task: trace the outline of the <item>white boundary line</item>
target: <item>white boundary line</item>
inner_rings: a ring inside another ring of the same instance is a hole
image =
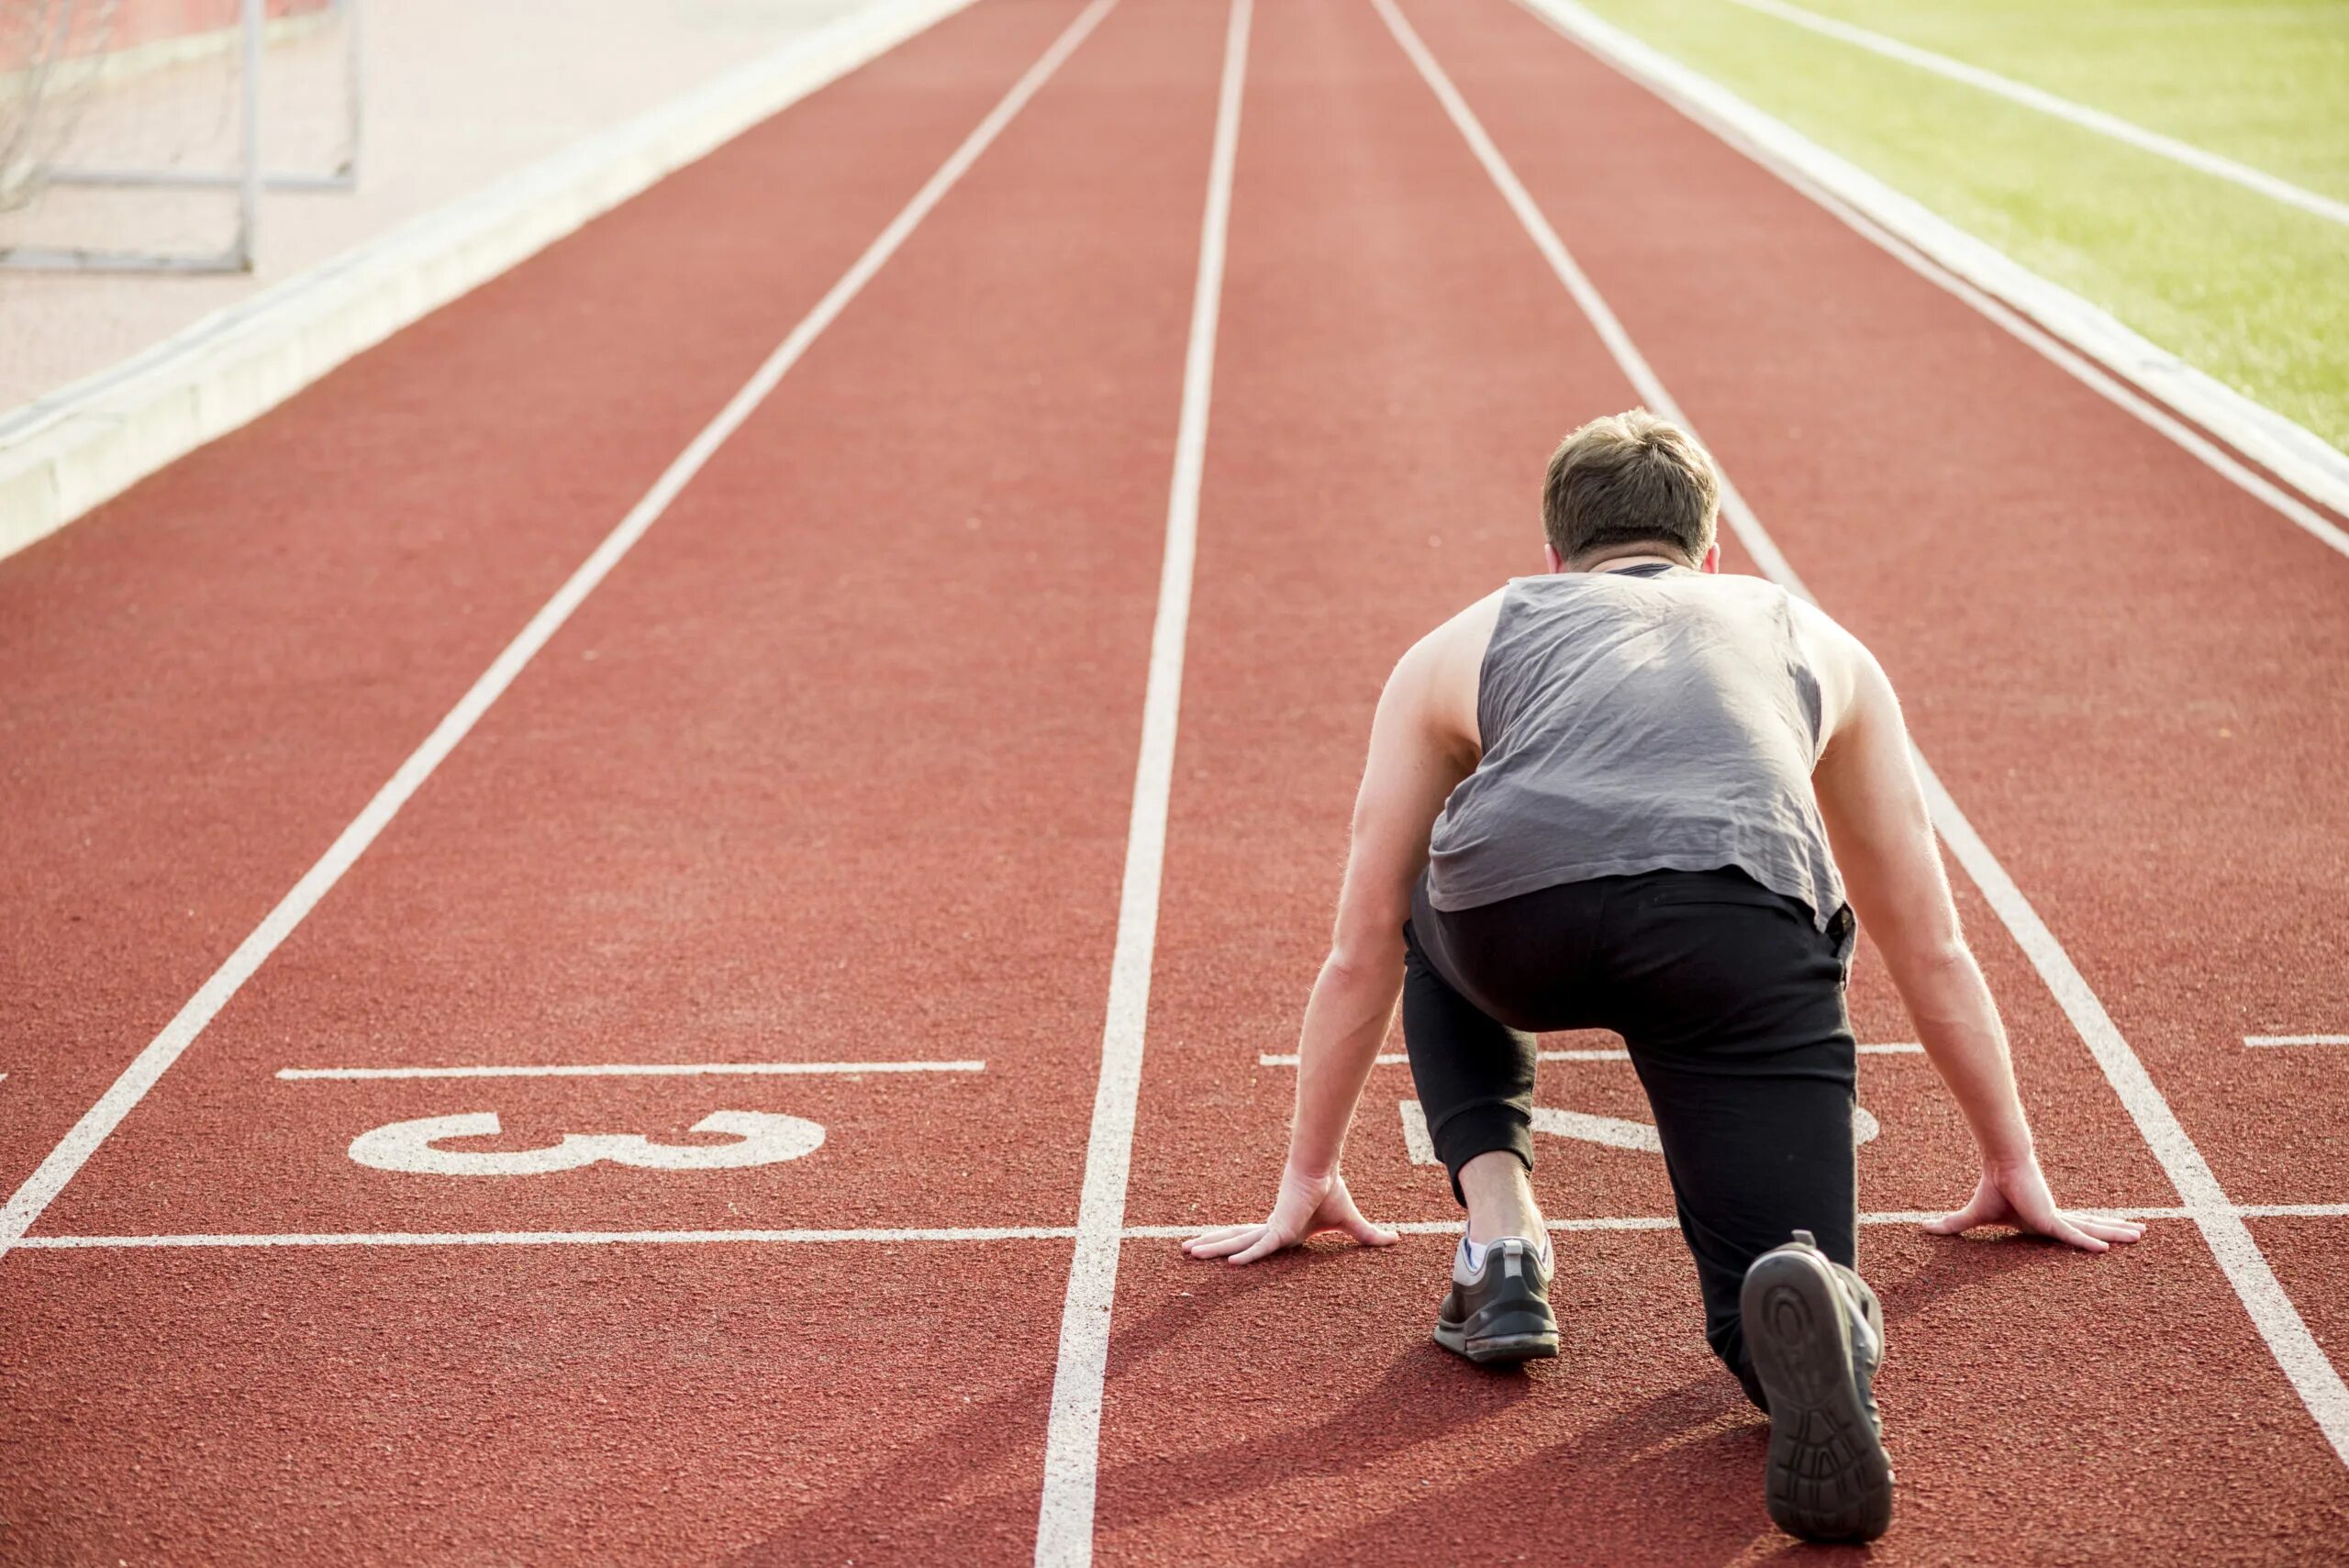
[[[1729,0],[1731,4],[2004,99],[2221,180],[2333,223],[2349,225],[2349,205],[2300,186],[2265,171],[1978,66],[1778,0]]]
[[[1074,1227],[996,1227],[992,1228],[716,1229],[433,1232],[205,1233],[138,1236],[42,1236],[23,1238],[16,1245],[25,1250],[126,1250],[236,1248],[276,1249],[369,1247],[729,1244],[806,1244],[992,1241],[1072,1239],[1077,1234]]]
[[[267,412],[344,361],[520,261],[777,112],[835,81],[968,5],[971,0],[880,0],[776,49],[657,108],[574,145],[209,317],[111,368],[0,415],[0,558],[61,528],[179,457]]]
[[[1539,1062],[1606,1062],[1630,1061],[1629,1051],[1621,1048],[1576,1048],[1541,1051],[1536,1053]],[[1923,1054],[1921,1043],[1895,1043],[1857,1045],[1859,1055]],[[1300,1054],[1291,1053],[1259,1053],[1256,1063],[1261,1067],[1299,1067]],[[1407,1053],[1386,1052],[1375,1056],[1375,1066],[1408,1065]]]
[[[497,1065],[421,1067],[289,1068],[278,1070],[274,1077],[284,1081],[356,1081],[545,1077],[749,1075],[821,1075],[877,1073],[979,1073],[986,1064],[981,1060],[935,1061],[909,1060],[874,1062],[545,1065]]]
[[[2246,1047],[2263,1048],[2313,1046],[2349,1046],[2349,1034],[2315,1034],[2290,1036],[2243,1036],[2243,1043]]]
[[[184,1249],[280,1249],[450,1246],[652,1245],[713,1244],[795,1245],[983,1242],[1075,1240],[1078,1227],[1007,1226],[963,1228],[775,1229],[443,1232],[195,1233],[139,1235],[49,1235],[23,1238],[19,1249],[48,1251],[146,1251]],[[1555,1218],[1546,1221],[1548,1230],[1560,1233],[1673,1230],[1679,1223],[1672,1216]],[[2243,1218],[2349,1218],[2349,1203],[2243,1206],[2232,1211]],[[1185,1239],[1215,1227],[1203,1223],[1124,1226],[1117,1234],[1120,1241]],[[2185,1207],[2092,1207],[2072,1211],[2119,1218],[2172,1222],[2197,1218]],[[1913,1225],[1942,1217],[1932,1210],[1862,1212],[1857,1218],[1865,1226]],[[1399,1222],[1387,1227],[1406,1235],[1456,1234],[1463,1221],[1453,1218]]]
[[[1049,1418],[1034,1562],[1041,1568],[1085,1568],[1092,1561],[1099,1434],[1113,1305],[1141,1070],[1209,417],[1215,353],[1252,0],[1230,0],[1168,502],[1164,548],[1102,1043],[1102,1063],[1091,1120],[1077,1230],[1061,1327]]]
[[[366,850],[501,695],[836,317],[842,312],[1117,1],[1091,0],[718,414],[495,661],[317,861],[128,1067],[0,1209],[0,1257],[15,1245],[119,1123]]]
[[[1533,16],[1816,201],[1855,231],[1931,282],[1963,300],[2108,401],[2154,429],[2333,550],[2349,557],[2349,530],[2247,466],[2200,432],[2204,428],[2340,516],[2349,517],[2349,457],[2319,436],[2161,349],[2091,303],[2033,272],[1702,75],[1568,0],[1516,0]]]
[[[1919,754],[1915,758],[1937,828],[2054,995],[2191,1213],[2261,1336],[2334,1451],[2349,1464],[2349,1388],[2317,1342],[2207,1163],[2145,1069],[2061,945]],[[1450,80],[1391,0],[1372,1],[1533,243],[1583,311],[1646,406],[1695,433],[1694,428],[1566,248]],[[1721,506],[1738,538],[1766,574],[1793,594],[1811,597],[1751,508],[1725,475]]]

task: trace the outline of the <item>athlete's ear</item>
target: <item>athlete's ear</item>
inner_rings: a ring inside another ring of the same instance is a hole
[[[1553,545],[1545,539],[1544,553],[1547,572],[1553,574],[1564,573],[1566,569],[1565,562]]]
[[[1720,548],[1718,539],[1710,546],[1699,563],[1699,570],[1707,573],[1718,573],[1720,567]]]

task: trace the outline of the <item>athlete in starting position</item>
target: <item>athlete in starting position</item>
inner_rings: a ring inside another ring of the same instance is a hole
[[[1598,1028],[1620,1033],[1648,1097],[1705,1302],[1709,1345],[1772,1419],[1766,1501],[1780,1527],[1812,1540],[1871,1540],[1889,1525],[1892,1481],[1871,1385],[1885,1342],[1877,1305],[1855,1264],[1854,1051],[1843,998],[1856,913],[1873,937],[1928,1053],[1974,1132],[1982,1171],[1971,1201],[1928,1230],[2007,1224],[2095,1252],[2141,1237],[2137,1224],[2059,1211],[2039,1167],[1995,1006],[1960,930],[1896,696],[1870,652],[1816,607],[1758,578],[1717,575],[1720,481],[1709,457],[1676,427],[1638,410],[1585,425],[1553,455],[1542,495],[1548,574],[1516,580],[1440,627],[1402,656],[1377,706],[1330,950],[1306,1007],[1291,1144],[1269,1218],[1189,1240],[1189,1255],[1247,1264],[1330,1229],[1378,1246],[1396,1238],[1361,1215],[1340,1171],[1345,1133],[1400,996],[1407,1049],[1429,1133],[1468,1216],[1434,1331],[1438,1343],[1480,1364],[1555,1355],[1550,1245],[1529,1184],[1536,1031]]]

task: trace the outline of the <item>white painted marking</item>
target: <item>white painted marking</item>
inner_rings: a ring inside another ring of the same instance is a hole
[[[1628,1051],[1619,1048],[1578,1048],[1540,1051],[1537,1054],[1538,1061],[1544,1062],[1629,1061]],[[1296,1067],[1299,1065],[1298,1053],[1259,1053],[1258,1065],[1267,1067]],[[1376,1055],[1373,1064],[1379,1066],[1408,1065],[1406,1053],[1388,1052]]]
[[[2318,1344],[2199,1150],[2067,953],[1976,833],[1919,751],[1915,759],[1935,823],[1945,841],[2055,996],[2193,1216],[2262,1337],[2337,1455],[2349,1463],[2349,1389]],[[1694,433],[1696,428],[1655,374],[1458,93],[1391,0],[1372,0],[1534,244],[1585,313],[1646,406]],[[1768,576],[1797,595],[1812,597],[1733,484],[1724,475],[1721,507],[1739,540]]]
[[[2288,1036],[2245,1036],[2243,1041],[2246,1047],[2266,1048],[2310,1046],[2349,1046],[2349,1035],[2332,1034]]]
[[[2334,223],[2349,225],[2349,205],[2304,188],[2262,170],[1987,70],[1779,0],[1731,0],[1733,4],[1928,72],[1992,95]]]
[[[677,1244],[885,1244],[909,1242],[961,1242],[1073,1239],[1074,1227],[999,1227],[956,1229],[839,1229],[669,1230],[171,1234],[139,1236],[28,1236],[17,1244],[27,1250],[141,1250],[183,1248],[253,1248]]]
[[[605,1162],[670,1172],[752,1168],[801,1158],[823,1145],[826,1129],[813,1121],[781,1114],[721,1110],[708,1115],[688,1130],[698,1133],[732,1135],[730,1144],[664,1145],[635,1134],[568,1134],[553,1145],[520,1151],[446,1150],[437,1146],[444,1141],[499,1136],[501,1121],[495,1112],[467,1113],[396,1122],[360,1135],[350,1146],[350,1157],[358,1164],[386,1172],[457,1176],[506,1176],[552,1173]]]
[[[1431,1136],[1422,1106],[1416,1098],[1398,1102],[1398,1109],[1408,1159],[1416,1166],[1436,1166],[1442,1163],[1433,1147]]]
[[[1102,1063],[1091,1120],[1079,1215],[1053,1376],[1034,1562],[1041,1568],[1085,1568],[1092,1561],[1100,1423],[1115,1286],[1142,1061],[1211,397],[1214,361],[1252,0],[1232,0],[1229,15],[1168,500],[1164,547],[1102,1042]]]
[[[1115,0],[1092,0],[950,156],[635,506],[499,655],[317,861],[126,1069],[0,1208],[0,1257],[18,1240],[122,1120],[367,849],[487,710],[824,331],[865,286],[1095,26]]]
[[[2049,281],[1707,78],[1603,20],[1573,0],[1518,0],[1531,14],[1808,195],[1872,244],[1977,311],[2099,395],[2154,429],[2337,552],[2349,557],[2349,532],[2201,434],[2206,429],[2336,512],[2349,516],[2349,457],[2310,431],[2153,344],[2095,305]]]
[[[1629,1051],[1621,1048],[1578,1048],[1540,1051],[1536,1058],[1542,1062],[1562,1062],[1629,1061]],[[1856,1049],[1860,1054],[1922,1054],[1921,1043],[1899,1043],[1861,1044]],[[1299,1054],[1292,1053],[1260,1053],[1257,1059],[1260,1067],[1298,1067]],[[1408,1065],[1408,1055],[1390,1052],[1378,1054],[1374,1060],[1376,1066]]]
[[[1660,1137],[1653,1126],[1627,1119],[1538,1106],[1532,1108],[1531,1131],[1630,1151],[1662,1154]],[[1442,1163],[1434,1149],[1424,1110],[1418,1100],[1397,1102],[1407,1155],[1414,1165],[1436,1166]],[[1881,1133],[1879,1121],[1864,1107],[1854,1106],[1854,1146],[1874,1141]]]
[[[211,1233],[131,1235],[27,1236],[17,1244],[22,1249],[72,1251],[228,1248],[362,1248],[365,1247],[723,1244],[792,1245],[992,1242],[1012,1240],[1067,1240],[1078,1236],[1076,1227],[980,1227],[976,1228],[711,1229],[707,1230],[288,1233]],[[1668,1230],[1676,1228],[1676,1218],[1658,1216],[1550,1219],[1546,1229],[1561,1232]],[[2349,1203],[2238,1207],[2233,1212],[2243,1218],[2349,1218]],[[1122,1240],[1172,1240],[1190,1237],[1213,1227],[1207,1222],[1129,1226],[1119,1232]],[[2118,1218],[2154,1221],[2193,1219],[2193,1212],[2180,1207],[2107,1207],[2071,1211]],[[1880,1211],[1859,1214],[1862,1226],[1920,1224],[1941,1216],[1935,1211]],[[1457,1234],[1462,1220],[1454,1218],[1399,1222],[1389,1227],[1406,1234]]]
[[[1663,1146],[1654,1126],[1621,1118],[1539,1106],[1532,1109],[1531,1126],[1533,1133],[1553,1135],[1614,1148],[1661,1154]]]
[[[274,1075],[285,1081],[355,1081],[540,1077],[749,1075],[841,1075],[931,1073],[978,1073],[985,1069],[984,1060],[952,1061],[915,1060],[871,1062],[462,1066],[351,1068],[285,1068]]]

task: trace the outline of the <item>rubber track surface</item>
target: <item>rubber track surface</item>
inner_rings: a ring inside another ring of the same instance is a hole
[[[1065,1227],[1074,1223],[1097,1066],[1225,10],[1188,0],[1124,0],[43,1217],[37,1234]],[[1406,0],[1404,9],[1821,601],[1878,651],[1929,753],[2243,1205],[2349,1201],[2339,1052],[2245,1050],[2243,1035],[2349,1032],[2338,933],[2349,923],[2349,576],[2304,535],[1718,140],[1502,0]],[[984,0],[0,567],[0,1170],[11,1190],[353,815],[503,645],[1076,12],[1076,0]],[[17,1251],[0,1262],[0,1562],[1024,1562],[1032,1551],[1068,1241]],[[1127,1218],[1134,1226],[1243,1218],[1275,1173],[1369,710],[1401,649],[1511,573],[1537,570],[1541,455],[1565,428],[1634,396],[1374,12],[1355,0],[1261,0],[1244,105],[1150,1027]],[[1097,1555],[1104,1562],[1761,1562],[1787,1548],[1763,1516],[1765,1427],[1708,1359],[1691,1273],[1669,1229],[1559,1235],[1555,1362],[1495,1374],[1428,1338],[1450,1242],[1329,1245],[1245,1272],[1188,1263],[1160,1238],[1129,1240],[1119,1280],[1100,1454]],[[1862,1234],[1891,1357],[1878,1381],[1900,1485],[1886,1563],[2316,1562],[2349,1556],[2349,1483],[2190,1225],[2100,1260],[1887,1224]],[[1990,911],[1961,884],[2051,1169],[2067,1201],[2165,1208],[2178,1201],[2083,1045]],[[820,1122],[817,1152],[777,1166],[459,1180],[362,1169],[345,1151],[373,1128],[495,1110],[495,1148],[602,1130],[687,1142],[715,1108]],[[1929,1210],[1971,1179],[1964,1131],[1919,1056],[1863,1058],[1864,1207]],[[284,1066],[984,1059],[980,1073],[784,1078],[284,1082]],[[1354,1189],[1374,1215],[1440,1222],[1452,1211],[1436,1173],[1409,1163],[1406,1072],[1381,1068],[1348,1150]],[[2254,1220],[2284,1287],[2336,1361],[2349,1357],[2349,1218]],[[1670,1214],[1652,1154],[1547,1138],[1544,1205],[1563,1220]],[[1548,1105],[1644,1119],[1627,1065],[1542,1069]],[[1908,1037],[1880,966],[1864,951],[1854,1018],[1864,1041]]]

